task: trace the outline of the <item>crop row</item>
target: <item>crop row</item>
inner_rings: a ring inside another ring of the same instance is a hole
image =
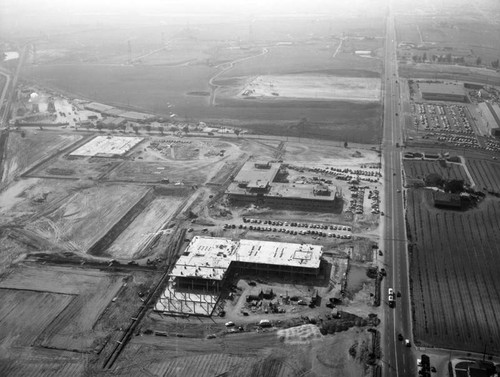
[[[423,179],[427,176],[432,173],[440,175],[444,179],[450,180],[455,179],[464,180],[467,184],[469,181],[463,165],[440,161],[432,161],[404,160],[404,165],[407,176],[415,179],[419,178]]]
[[[500,193],[500,163],[492,161],[476,159],[467,159],[466,163],[469,171],[476,185],[478,190],[484,190],[497,193]]]
[[[468,212],[442,211],[423,204],[432,202],[431,192],[422,190],[410,190],[408,197],[409,210],[408,215],[410,238],[412,242],[410,270],[411,278],[415,337],[419,341],[441,347],[463,349],[481,352],[487,344],[489,351],[500,350],[500,293],[495,289],[500,283],[500,278],[494,268],[500,261],[499,236],[495,234],[500,224],[500,203],[495,202],[491,205],[485,206],[483,210],[477,209]]]

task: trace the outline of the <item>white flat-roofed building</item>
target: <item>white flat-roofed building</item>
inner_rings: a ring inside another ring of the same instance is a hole
[[[253,240],[243,240],[235,241],[223,238],[203,237],[195,236],[172,270],[171,276],[175,277],[178,286],[183,287],[209,289],[220,289],[229,272],[243,271],[254,272],[258,274],[271,274],[275,276],[289,275],[294,276],[318,276],[323,252],[322,246],[318,245],[276,242]]]
[[[124,155],[143,140],[145,138],[136,137],[106,136],[97,136],[71,153],[70,156],[80,156],[89,157],[93,156],[106,157],[115,157]]]
[[[342,203],[342,197],[337,188],[324,185],[319,190],[317,184],[310,184],[296,185],[288,183],[277,182],[276,177],[286,171],[281,163],[273,163],[248,161],[241,169],[231,184],[227,187],[226,193],[228,197],[233,204],[241,204],[245,205],[251,203],[281,208],[287,208],[298,210],[332,211],[340,207]]]

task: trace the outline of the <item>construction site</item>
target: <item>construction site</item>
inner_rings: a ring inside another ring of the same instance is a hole
[[[321,339],[339,328],[357,328],[367,350],[371,341],[365,327],[377,318],[377,261],[378,193],[381,189],[379,151],[361,146],[351,147],[291,140],[229,136],[224,137],[142,133],[131,135],[67,129],[51,129],[47,125],[44,129],[24,127],[9,132],[2,142],[4,151],[2,191],[0,195],[2,259],[1,293],[11,314],[1,321],[7,340],[16,332],[32,337],[18,344],[25,352],[34,348],[46,361],[58,354],[57,370],[73,374],[108,369],[123,372],[134,349],[145,349],[153,359],[165,340],[174,335],[205,343],[244,336],[257,346],[272,334],[291,346]],[[46,303],[38,332],[23,326],[24,315],[41,302]],[[2,356],[7,373],[28,373],[32,367],[17,363],[18,352],[10,351]],[[29,295],[21,308],[17,303],[22,291]],[[249,200],[235,200],[240,189]],[[78,328],[78,345],[72,340],[74,328]],[[58,289],[61,279],[74,280]],[[264,349],[256,354],[257,359],[266,358]],[[306,326],[296,334],[287,329]],[[300,201],[304,205],[290,205],[289,200]],[[214,368],[218,356],[209,357]],[[89,359],[84,355],[90,351],[94,355]]]

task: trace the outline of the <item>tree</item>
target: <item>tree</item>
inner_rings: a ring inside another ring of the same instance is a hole
[[[344,148],[348,148],[348,143],[346,140],[344,143]]]
[[[476,65],[479,65],[477,66],[481,65],[482,61],[481,57],[478,56],[476,60]]]
[[[189,134],[189,126],[186,124],[182,129],[183,132],[187,134],[188,132]]]
[[[459,193],[463,191],[464,191],[464,182],[463,180],[459,180],[453,179],[455,180],[451,180],[445,183],[444,187],[445,191],[453,193]]]
[[[101,131],[103,127],[103,123],[99,121],[96,123],[96,128],[100,131]]]
[[[451,53],[447,53],[446,56],[446,62],[450,62],[449,63],[452,61],[452,57]]]
[[[151,125],[149,124],[145,126],[146,131],[149,132],[151,131]]]
[[[137,125],[133,125],[132,127],[135,133],[138,134],[139,132],[139,127]]]
[[[424,51],[424,53],[422,58],[424,62],[427,60],[427,55]]]
[[[236,129],[235,128],[234,132],[237,137],[239,137],[239,135],[241,131],[242,130]]]
[[[500,60],[498,58],[496,61],[492,61],[491,63],[492,67],[496,69],[499,68],[500,64]]]
[[[429,173],[425,178],[425,182],[426,186],[435,187],[441,187],[443,184],[443,180],[441,176],[435,173]]]
[[[158,127],[158,131],[163,135],[164,131],[164,129],[163,125],[159,125]]]

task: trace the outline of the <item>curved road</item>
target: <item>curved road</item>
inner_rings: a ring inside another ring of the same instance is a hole
[[[383,330],[382,359],[383,376],[417,376],[416,361],[412,352],[413,346],[411,315],[410,311],[411,305],[409,283],[406,231],[404,213],[404,204],[402,190],[402,173],[401,152],[396,143],[402,144],[402,125],[399,117],[400,109],[400,97],[396,50],[396,40],[393,16],[389,10],[386,27],[385,70],[384,127],[382,144],[384,171],[384,204],[385,214],[383,222],[383,246],[385,250],[384,263],[388,274],[382,285],[382,301],[385,306],[384,312],[385,318]],[[395,297],[396,303],[395,308],[390,308],[387,302],[387,292],[389,287],[393,288],[395,292],[401,292],[401,297]],[[407,347],[397,339],[398,334],[402,334],[404,338],[410,340],[412,347]]]

